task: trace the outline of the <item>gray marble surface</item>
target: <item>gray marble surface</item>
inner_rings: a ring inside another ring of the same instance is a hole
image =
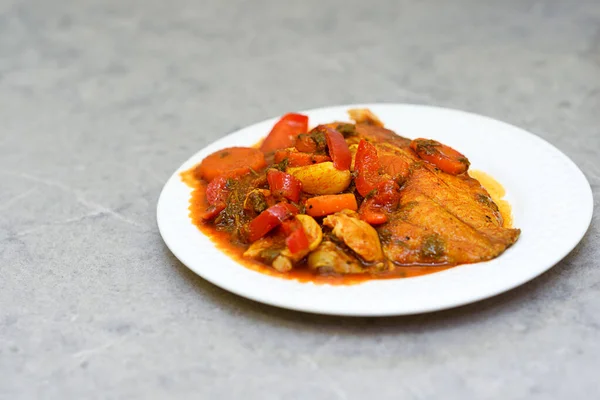
[[[366,399],[597,399],[600,395],[600,213],[597,200],[592,226],[576,250],[549,272],[516,290],[477,304],[436,314],[388,319],[353,319],[314,316],[271,308],[234,296],[200,279],[178,262],[164,246],[155,224],[155,207],[162,185],[178,165],[206,144],[240,127],[288,111],[341,103],[387,101],[431,104],[468,110],[504,120],[540,135],[570,156],[585,171],[598,200],[600,179],[600,1],[367,1],[119,0],[0,0],[0,399]]]

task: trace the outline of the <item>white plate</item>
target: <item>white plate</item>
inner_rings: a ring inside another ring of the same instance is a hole
[[[514,225],[523,231],[516,244],[499,257],[488,262],[460,266],[429,275],[404,279],[376,280],[348,286],[317,285],[265,275],[242,266],[215,248],[214,244],[192,224],[188,216],[189,188],[181,181],[179,173],[192,167],[212,152],[226,147],[252,145],[268,133],[277,118],[258,123],[226,136],[200,151],[183,164],[166,183],[158,202],[157,215],[159,229],[168,247],[180,261],[206,280],[229,291],[256,301],[284,308],[324,314],[362,316],[384,316],[423,313],[455,307],[487,298],[509,290],[534,278],[555,265],[573,249],[584,235],[591,221],[593,205],[591,188],[583,174],[569,158],[544,140],[519,128],[485,117],[460,111],[423,106],[396,104],[367,104],[330,107],[306,111],[311,125],[338,120],[347,120],[347,108],[367,107],[380,117],[387,127],[408,138],[424,137],[436,139],[457,149],[468,156],[474,169],[489,173],[506,188],[506,198],[513,207]]]

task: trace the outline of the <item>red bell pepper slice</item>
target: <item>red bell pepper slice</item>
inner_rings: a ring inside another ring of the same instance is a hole
[[[325,135],[329,152],[335,168],[339,170],[348,170],[351,165],[352,157],[348,146],[342,134],[336,130],[329,127],[325,127]]]
[[[274,126],[269,134],[262,143],[260,150],[267,153],[280,149],[294,146],[297,135],[308,132],[308,116],[294,113],[288,113],[281,118]]]
[[[220,213],[220,212],[224,210],[226,206],[224,202],[219,203],[214,205],[210,205],[200,216],[203,220],[211,220],[217,217]]]
[[[420,158],[434,165],[444,172],[449,174],[456,175],[466,172],[470,166],[470,162],[464,155],[450,147],[437,141],[419,138],[412,141],[410,146],[417,154]]]
[[[211,181],[206,188],[206,198],[209,205],[214,205],[221,202],[225,202],[229,194],[229,190],[227,188],[227,178],[224,176],[219,176]]]
[[[376,204],[384,207],[389,208],[397,205],[400,200],[400,189],[397,183],[393,179],[388,179],[383,181],[378,185],[376,194],[374,195],[373,199]]]
[[[380,166],[376,147],[372,144],[364,140],[361,140],[358,146],[355,161],[355,170],[357,173],[355,180],[356,187],[359,193],[364,197],[375,189],[376,189],[380,181],[379,170]]]
[[[211,181],[206,187],[206,199],[209,205],[209,207],[201,214],[201,218],[205,220],[211,220],[217,217],[222,210],[226,208],[226,201],[230,191],[227,187],[227,176],[219,176]]]
[[[251,221],[248,226],[248,237],[251,242],[254,242],[264,236],[273,229],[278,226],[284,221],[292,217],[298,213],[298,208],[288,203],[279,203],[268,208]]]
[[[397,183],[391,179],[380,182],[373,196],[363,201],[359,210],[360,218],[372,225],[384,224],[388,219],[386,212],[390,212],[397,205],[400,200],[400,189]]]
[[[271,192],[276,196],[280,196],[297,203],[300,198],[302,187],[301,181],[289,174],[274,169],[270,169],[267,174],[267,178]]]
[[[376,205],[374,200],[375,199],[371,198],[364,201],[359,209],[359,215],[361,219],[368,223],[372,225],[378,225],[387,222],[388,218],[384,211],[382,210],[380,206]]]
[[[303,251],[309,248],[309,244],[308,239],[304,230],[302,226],[299,221],[295,220],[285,221],[282,225],[283,231],[286,236],[286,245],[292,254],[295,254],[301,251]]]

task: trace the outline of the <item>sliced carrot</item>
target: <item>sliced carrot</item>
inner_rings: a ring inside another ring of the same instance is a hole
[[[355,196],[349,192],[344,194],[315,196],[306,201],[305,208],[307,214],[314,217],[319,217],[334,213],[346,209],[356,211],[358,207]]]
[[[331,158],[325,155],[318,155],[307,153],[305,153],[290,149],[285,149],[283,150],[279,150],[275,153],[274,160],[275,163],[280,163],[286,159],[288,160],[288,167],[294,167],[305,166],[324,162],[331,161]]]
[[[452,148],[437,141],[419,138],[412,141],[410,146],[417,154],[420,158],[434,165],[444,172],[454,175],[462,174],[467,171],[470,165],[469,161],[464,155]]]
[[[215,205],[210,205],[205,211],[200,214],[200,217],[204,220],[211,220],[215,218],[219,215],[221,211],[225,209],[226,205],[222,202]]]
[[[213,153],[205,158],[196,169],[195,173],[200,178],[209,182],[219,176],[236,177],[244,175],[248,173],[252,170],[261,170],[267,165],[263,153],[259,150],[254,148],[238,147],[230,147]]]

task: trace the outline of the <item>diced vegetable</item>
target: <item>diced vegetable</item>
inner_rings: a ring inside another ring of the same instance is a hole
[[[308,135],[314,144],[315,149],[312,151],[313,153],[322,154],[326,151],[327,147],[327,141],[325,135],[325,129],[328,125],[319,125],[312,129],[308,134]],[[308,145],[312,148],[313,144]]]
[[[331,161],[330,157],[326,155],[313,154],[296,151],[292,149],[285,149],[276,151],[274,158],[274,162],[278,164],[287,159],[287,167],[296,167],[317,164],[322,162]]]
[[[267,174],[267,178],[271,192],[275,196],[281,196],[296,203],[299,201],[302,188],[302,183],[298,179],[291,175],[274,169],[270,169]]]
[[[360,218],[372,225],[378,225],[387,222],[388,218],[387,213],[393,210],[397,205],[400,200],[400,189],[397,183],[392,178],[379,183],[373,194],[362,203],[359,210]]]
[[[306,234],[301,223],[298,220],[294,219],[293,220],[285,221],[282,225],[283,231],[286,235],[286,245],[289,250],[291,254],[296,254],[309,248],[309,242]]]
[[[355,159],[355,170],[357,174],[355,181],[357,191],[364,197],[375,190],[380,181],[379,170],[380,166],[376,147],[370,143],[364,140],[361,140],[358,147]]]
[[[388,221],[388,218],[386,214],[382,209],[381,206],[376,205],[373,198],[371,198],[364,201],[361,205],[359,211],[360,219],[372,225],[379,225],[384,223]]]
[[[389,208],[397,205],[400,200],[400,189],[398,185],[394,180],[389,179],[383,181],[378,185],[376,194],[373,197],[375,203],[383,207]]]
[[[295,147],[298,151],[306,153],[313,153],[317,151],[317,144],[313,138],[311,134],[302,134],[297,137],[297,139],[295,143]]]
[[[317,164],[300,167],[287,168],[286,172],[291,175],[299,179],[302,183],[302,190],[307,193],[320,195],[325,194],[335,194],[343,191],[351,184],[351,174],[349,170],[339,170],[334,167],[332,162],[323,162]]]
[[[258,171],[262,169],[267,165],[263,153],[259,150],[254,148],[238,147],[231,147],[213,153],[205,158],[196,169],[195,174],[200,178],[209,182],[219,176],[236,177],[244,175],[250,172],[251,170]]]
[[[462,174],[467,171],[470,165],[469,161],[464,155],[450,147],[434,140],[424,139],[420,138],[412,141],[410,146],[417,154],[420,158],[434,165],[444,172],[454,175]]]
[[[342,134],[332,128],[326,127],[325,130],[325,135],[330,156],[332,158],[334,167],[339,170],[349,170],[351,164],[352,158],[349,148]]]
[[[226,207],[226,201],[230,191],[227,187],[227,178],[223,176],[219,176],[211,181],[206,188],[206,199],[209,205],[209,207],[201,214],[201,218],[205,220],[211,220],[217,217],[221,211],[223,211]]]
[[[307,200],[305,205],[306,213],[311,216],[315,217],[319,217],[323,216],[347,209],[349,210],[356,211],[358,207],[355,196],[349,192],[344,194],[316,196]]]
[[[351,164],[350,169],[351,171],[355,171],[355,165],[356,155],[358,148],[358,144],[354,143],[356,144],[353,144],[349,145],[349,149],[351,154],[352,159],[351,160]]]
[[[219,176],[211,181],[206,188],[206,199],[209,205],[214,205],[218,203],[224,203],[226,200],[229,193],[227,186],[227,178],[223,176]]]
[[[220,212],[224,210],[226,206],[224,202],[215,205],[211,205],[199,216],[204,220],[211,220],[217,217],[220,213]]]
[[[298,209],[293,205],[286,203],[279,203],[268,208],[251,221],[248,226],[249,239],[251,243],[264,236],[273,229],[278,226],[284,221],[292,217],[298,213]]]
[[[290,113],[283,116],[274,126],[271,131],[262,144],[260,150],[265,153],[268,153],[280,149],[294,146],[297,136],[308,131],[308,117],[302,114]]]
[[[309,251],[313,251],[318,247],[322,240],[323,236],[321,228],[314,218],[308,215],[303,214],[299,214],[294,217],[301,223],[305,233],[309,241]]]
[[[305,233],[301,227],[295,231],[289,236],[288,236],[286,240],[286,244],[292,254],[295,254],[301,251],[308,249],[309,244]]]

